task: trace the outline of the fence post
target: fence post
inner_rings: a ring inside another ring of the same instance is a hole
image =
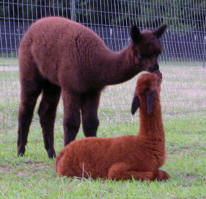
[[[206,34],[203,39],[203,65],[202,65],[204,69],[205,65],[205,63],[206,59],[205,61],[206,55]]]
[[[70,0],[71,4],[71,20],[76,21],[76,11],[75,0]]]

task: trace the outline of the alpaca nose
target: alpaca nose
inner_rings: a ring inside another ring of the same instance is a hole
[[[150,72],[159,71],[159,64],[157,63],[155,64],[150,67],[149,66],[149,70]]]

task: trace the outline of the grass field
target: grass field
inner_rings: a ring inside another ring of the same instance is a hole
[[[177,63],[175,65],[169,64],[161,64],[161,70],[163,74],[163,80],[161,97],[164,123],[166,135],[167,160],[163,168],[170,174],[171,178],[165,182],[140,182],[132,180],[126,181],[117,181],[69,178],[60,177],[56,174],[54,166],[55,161],[48,159],[44,148],[37,114],[35,113],[28,140],[26,156],[18,158],[16,155],[17,119],[19,95],[18,71],[0,71],[0,181],[0,199],[25,199],[29,198],[52,199],[74,199],[99,198],[103,199],[158,198],[183,198],[187,199],[192,198],[206,198],[206,69],[197,66],[182,64],[179,67]],[[107,137],[112,137],[137,133],[139,124],[138,114],[131,116],[130,111],[130,106],[136,82],[136,78],[123,84],[106,88],[102,95],[99,111],[100,126],[98,130],[98,136]],[[63,115],[61,102],[56,119],[55,136],[55,148],[57,153],[63,148],[63,138],[62,121]],[[83,136],[82,129],[78,135],[77,139]]]

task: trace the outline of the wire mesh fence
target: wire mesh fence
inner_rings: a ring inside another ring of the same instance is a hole
[[[18,77],[18,67],[17,51],[21,38],[30,25],[38,19],[47,16],[62,16],[72,19],[89,27],[95,31],[105,42],[107,46],[113,50],[119,50],[125,46],[130,39],[129,34],[131,25],[135,24],[141,29],[147,28],[154,29],[164,23],[168,24],[168,28],[162,39],[164,50],[160,58],[165,64],[177,62],[201,66],[205,66],[206,56],[206,0],[168,0],[170,1],[158,0],[149,1],[141,0],[49,0],[45,1],[41,0],[0,0],[0,80],[1,84],[0,91],[0,119],[2,122],[1,128],[5,129],[16,125],[18,105],[19,88]],[[189,100],[186,100],[187,95],[181,95],[182,105],[176,107],[178,101],[173,101],[174,105],[166,107],[171,100],[172,95],[166,95],[162,98],[165,105],[165,112],[170,113],[184,113],[184,106],[187,112],[196,112],[204,110],[205,105],[202,99],[206,96],[204,84],[200,84],[202,93],[198,102],[200,106],[194,108],[191,104],[185,107]],[[122,112],[130,106],[127,103],[132,95],[124,96],[117,99],[119,110],[113,98],[112,100],[110,90],[105,94],[109,100],[102,101],[101,117],[112,117],[116,112],[116,117],[120,114],[118,111]],[[174,99],[179,93],[188,90],[194,91],[199,87],[196,85],[181,85],[176,87]],[[199,69],[198,77],[200,82],[204,83],[204,76],[205,70]],[[123,92],[121,86],[115,92]],[[175,78],[181,81],[181,77],[177,75]],[[129,93],[131,88],[125,89]],[[189,78],[195,78],[194,76]]]
[[[22,0],[12,1],[1,0],[0,3],[0,57],[17,57],[17,50],[21,37],[33,21],[46,16],[63,16],[74,20],[88,26],[98,33],[108,46],[114,50],[119,50],[128,43],[129,37],[129,31],[132,24],[138,25],[141,29],[145,28],[149,28],[153,29],[165,22],[169,27],[163,39],[164,48],[164,52],[161,59],[166,61],[170,60],[197,61],[203,62],[205,58],[206,32],[206,2],[203,0],[172,0],[168,1],[160,0],[149,1],[139,0],[85,0],[87,1],[79,0],[50,0],[46,1],[38,0]],[[11,65],[5,59],[3,65]]]

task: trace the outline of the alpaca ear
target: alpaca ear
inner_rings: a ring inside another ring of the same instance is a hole
[[[158,38],[160,38],[165,31],[167,27],[167,26],[168,25],[164,24],[160,26],[154,31],[153,30],[153,34]]]
[[[136,26],[132,26],[130,34],[133,42],[136,43],[138,43],[142,38],[142,36],[138,27]]]
[[[132,116],[133,115],[134,115],[138,108],[139,108],[140,104],[139,98],[136,94],[133,98],[131,109]]]
[[[149,115],[152,111],[152,110],[154,103],[156,95],[154,91],[150,91],[152,92],[146,93],[146,98],[147,108],[147,112]]]

